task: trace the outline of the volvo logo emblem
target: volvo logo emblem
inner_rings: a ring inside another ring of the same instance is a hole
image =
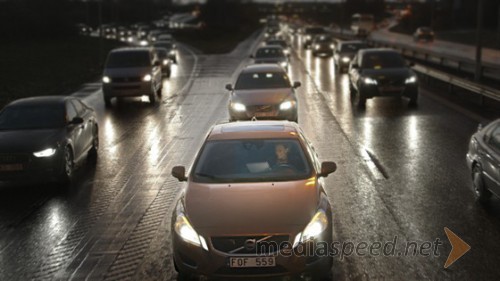
[[[244,242],[244,246],[245,250],[250,251],[254,251],[256,248],[256,240],[254,239],[248,239]]]

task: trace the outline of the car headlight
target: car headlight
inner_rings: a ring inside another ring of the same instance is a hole
[[[164,59],[166,60],[163,60],[163,65],[168,65],[168,60]]]
[[[379,84],[376,82],[378,81],[374,79],[369,77],[367,77],[363,79],[364,84],[371,85],[375,85]]]
[[[175,51],[173,50],[172,50],[168,53],[171,55],[175,55]]]
[[[107,76],[103,76],[102,79],[103,83],[110,83],[111,81],[111,79]]]
[[[246,106],[240,103],[232,103],[232,106],[235,111],[237,111],[241,112],[246,111]]]
[[[288,64],[287,62],[281,62],[280,65],[281,67],[286,68]]]
[[[316,49],[320,49],[320,45],[316,44],[318,45],[315,45],[315,49],[318,50]]]
[[[143,78],[142,80],[146,82],[148,82],[152,80],[152,76],[150,74],[146,74]]]
[[[140,41],[140,45],[143,46],[147,46],[148,44],[149,43],[145,40],[141,40],[143,41]]]
[[[405,80],[405,84],[413,84],[417,82],[417,78],[416,76],[412,76],[410,77]]]
[[[46,157],[50,157],[54,155],[56,153],[56,149],[54,148],[50,148],[46,149],[36,152],[33,153],[34,156],[40,158]]]
[[[350,62],[350,58],[348,57],[342,57],[342,62],[346,63]]]
[[[185,214],[185,211],[183,203],[180,200],[176,208],[176,220],[174,226],[175,232],[186,242],[196,246],[201,247],[207,251],[208,251],[208,247],[205,239],[195,231]]]
[[[286,101],[282,103],[281,103],[279,108],[281,109],[279,110],[288,110],[293,107],[293,105],[292,101]]]
[[[299,243],[303,243],[314,239],[319,237],[328,226],[328,220],[327,216],[323,210],[319,210],[314,216],[302,232],[297,234],[294,240],[293,247],[296,247]]]

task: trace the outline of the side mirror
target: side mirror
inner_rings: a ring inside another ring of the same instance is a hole
[[[233,90],[233,88],[231,84],[226,84],[225,87],[226,90],[231,91]]]
[[[296,80],[293,84],[293,88],[297,88],[301,86],[301,82],[297,81]]]
[[[187,177],[185,175],[185,167],[183,166],[176,166],[172,168],[172,173],[171,171],[172,176],[176,178],[180,181],[187,181]]]
[[[335,162],[327,161],[326,162],[322,162],[321,167],[321,171],[319,175],[317,176],[322,177],[326,177],[330,174],[336,171],[337,167],[337,166]]]
[[[74,117],[70,122],[70,124],[79,125],[79,124],[83,124],[84,122],[83,118],[79,117]]]

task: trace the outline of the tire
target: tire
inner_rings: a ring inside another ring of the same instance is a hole
[[[104,103],[106,108],[108,108],[112,106],[111,99],[110,97],[104,97]]]
[[[418,105],[418,97],[416,96],[411,98],[410,99],[410,100],[408,104],[409,107],[417,107]]]
[[[484,183],[482,172],[482,168],[478,165],[476,164],[473,169],[472,174],[473,189],[475,196],[476,200],[480,203],[483,204],[487,203],[492,194],[486,187]]]
[[[159,88],[157,90],[157,92],[156,92],[159,97],[163,96],[162,95],[163,84],[164,83],[160,82],[161,83]]]
[[[364,108],[366,104],[366,97],[364,97],[360,91],[356,91],[354,94],[354,104],[359,108]],[[351,93],[353,93],[352,91]]]
[[[152,105],[156,104],[157,98],[157,94],[155,90],[154,91],[154,87],[151,91],[152,92],[148,95],[151,106]]]
[[[92,146],[88,153],[88,159],[89,159],[91,163],[95,164],[97,162],[98,150],[99,146],[99,142],[98,127],[94,125],[93,134]]]
[[[62,185],[66,186],[70,184],[74,169],[74,160],[73,153],[70,147],[66,146],[64,150],[62,169],[60,177],[58,182]]]

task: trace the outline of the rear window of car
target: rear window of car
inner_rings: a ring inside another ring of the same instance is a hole
[[[143,51],[132,51],[130,52],[113,52],[109,54],[106,64],[106,68],[117,68],[138,67],[144,67],[151,66],[150,54],[146,51],[142,52]]]
[[[306,179],[311,176],[312,170],[308,159],[302,147],[297,139],[254,139],[252,140],[223,140],[209,141],[205,144],[195,165],[192,174],[194,181],[198,182],[217,183],[255,182],[288,181]],[[277,150],[286,149],[286,162],[279,159]]]
[[[65,124],[65,114],[63,106],[49,106],[45,107],[37,106],[14,106],[5,108],[0,115],[0,130],[15,130],[38,129],[62,128]]]
[[[290,82],[286,73],[274,72],[259,72],[257,73],[244,73],[240,74],[235,85],[235,90],[250,89],[262,89],[283,88],[287,88],[291,87]]]
[[[373,69],[394,68],[401,68],[406,67],[406,62],[399,53],[393,52],[367,52],[362,58],[361,67],[367,69]]]

